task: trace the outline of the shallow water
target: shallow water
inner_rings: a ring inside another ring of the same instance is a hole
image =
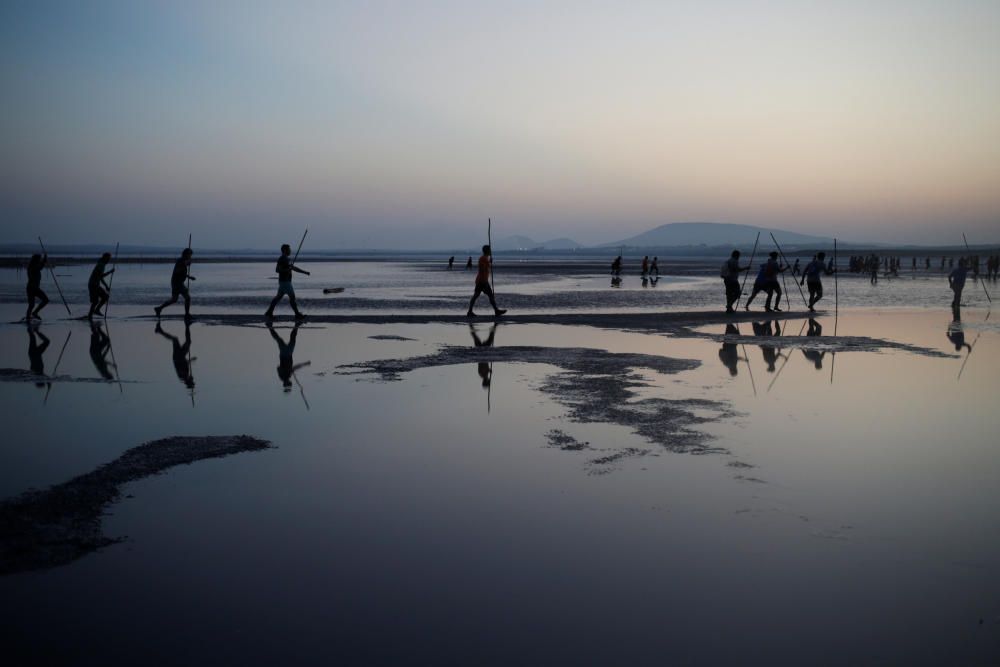
[[[17,653],[61,661],[272,662],[321,657],[348,662],[710,664],[726,663],[927,664],[987,662],[1000,656],[1000,523],[997,387],[1000,368],[1000,331],[984,309],[965,308],[961,325],[967,346],[956,350],[957,326],[948,310],[845,308],[838,317],[804,321],[741,324],[735,334],[716,324],[676,337],[554,325],[499,324],[490,343],[491,324],[305,324],[296,333],[295,372],[285,387],[279,371],[279,345],[265,327],[194,324],[190,329],[191,389],[182,381],[172,341],[147,321],[112,317],[107,326],[122,382],[74,382],[101,377],[90,354],[91,328],[82,322],[46,322],[38,329],[52,341],[41,357],[50,380],[0,382],[8,435],[0,449],[0,495],[7,497],[83,474],[144,442],[168,436],[249,434],[272,441],[276,449],[193,463],[125,486],[126,498],[110,508],[102,530],[125,540],[60,567],[1,577],[3,643]],[[27,326],[0,326],[0,369],[29,369]],[[404,301],[406,288],[364,282],[387,271],[383,266],[351,266],[373,300]],[[910,344],[928,352],[822,343],[836,330],[838,336],[869,337]],[[524,298],[576,294],[562,279],[524,278]],[[232,264],[204,272],[222,301],[229,282],[257,268]],[[411,270],[425,281],[412,294],[433,293],[448,280],[461,295],[465,278]],[[377,360],[396,360],[396,380],[384,381]],[[677,282],[676,291],[709,292],[696,278]],[[161,328],[184,344],[184,325],[173,319]],[[349,283],[340,265],[327,265],[329,282]],[[120,315],[143,308],[142,286]],[[285,344],[293,329],[284,323],[274,329]],[[6,319],[16,319],[16,305],[1,306]],[[616,308],[607,290],[600,307]]]

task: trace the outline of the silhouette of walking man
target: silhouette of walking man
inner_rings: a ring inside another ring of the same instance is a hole
[[[491,249],[489,245],[482,246],[482,254],[478,261],[478,270],[475,283],[474,293],[470,301],[467,313],[467,317],[476,317],[473,308],[480,295],[484,293],[488,296],[490,304],[493,307],[495,316],[500,316],[508,312],[504,309],[501,309],[497,306],[494,293],[490,284],[491,262],[492,264]]]
[[[28,303],[25,318],[26,322],[32,319],[41,319],[39,312],[49,303],[49,299],[44,291],[40,287],[42,272],[47,262],[47,255],[33,254],[30,260],[27,269],[28,283],[27,281],[26,291]],[[37,298],[39,302],[36,308],[35,302]]]
[[[274,309],[284,295],[288,296],[290,305],[294,312],[296,320],[301,320],[305,318],[304,314],[298,310],[294,289],[292,283],[292,272],[310,275],[308,271],[301,269],[293,264],[290,259],[291,251],[289,244],[282,244],[281,249],[281,255],[277,261],[275,271],[278,275],[278,290],[276,295],[272,300],[265,314],[266,319],[274,318]]]
[[[948,277],[949,281],[949,286],[954,293],[954,298],[952,304],[953,308],[960,306],[961,298],[968,271],[965,258],[959,260],[958,267],[952,270]]]
[[[193,253],[191,248],[185,248],[175,264],[171,277],[171,298],[153,309],[158,319],[163,309],[168,306],[177,302],[180,295],[184,297],[185,320],[191,320],[189,290],[186,284],[186,279],[195,280],[196,278],[190,275],[191,258]]]
[[[88,280],[88,288],[90,300],[90,308],[86,317],[91,321],[95,314],[99,316],[103,315],[100,309],[108,303],[110,286],[105,282],[104,278],[114,273],[115,269],[106,272],[104,270],[111,259],[111,254],[105,251],[100,258],[91,273]]]
[[[723,265],[720,274],[723,279],[726,293],[726,312],[730,313],[734,312],[733,306],[740,296],[741,288],[738,279],[739,273],[750,270],[751,266],[740,267],[739,260],[741,254],[739,250],[733,250],[731,256]]]
[[[805,268],[799,285],[806,284],[809,294],[808,311],[815,312],[814,306],[823,296],[823,291],[821,277],[824,273],[828,275],[832,273],[832,267],[828,267],[825,263],[825,252],[819,252],[816,256]]]

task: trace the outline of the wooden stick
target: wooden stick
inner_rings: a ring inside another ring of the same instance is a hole
[[[116,242],[116,246],[113,265],[114,273],[112,273],[108,288],[108,299],[105,305],[104,318],[106,321],[109,307],[113,284],[114,279],[117,267],[117,261],[119,249],[119,242]]]
[[[993,303],[988,292],[985,282],[985,280],[980,280],[981,283],[989,303]],[[967,241],[965,233],[963,231],[963,240],[965,244],[967,249],[971,256],[971,249]]]
[[[835,289],[835,328],[834,335],[837,336],[837,327],[839,320],[839,284],[838,277],[839,269],[837,257],[837,241],[834,237],[834,267]],[[831,384],[832,382],[832,368],[831,370]]]
[[[776,240],[773,233],[770,233],[771,238],[779,252],[786,265],[790,265],[780,246]],[[796,285],[797,285],[804,303],[808,308],[808,302],[806,298],[802,289],[801,285],[796,280]],[[781,276],[784,276],[783,272]]]
[[[39,235],[38,239],[45,258],[52,278],[66,310],[70,317],[72,314],[66,300],[60,287],[58,281],[50,263],[48,261],[48,254],[40,236]]]
[[[186,269],[187,273],[186,287],[189,291],[190,287],[190,262]],[[189,232],[189,240],[187,248],[191,251],[192,245],[192,236]],[[190,259],[189,257],[189,263]]]
[[[488,218],[488,243],[491,252],[490,257],[490,278],[491,288],[494,293],[494,300],[496,295],[495,290],[495,286],[493,270],[493,251],[491,239],[491,218]]]
[[[740,294],[734,307],[738,310],[740,302],[742,298],[745,287],[745,284],[749,275],[753,270],[753,260],[755,256],[756,249],[758,246],[760,232],[758,231],[753,248],[748,269],[741,285]]]
[[[298,246],[298,247],[291,263],[294,266],[298,256],[302,247],[307,234],[308,234],[308,229],[306,228]]]

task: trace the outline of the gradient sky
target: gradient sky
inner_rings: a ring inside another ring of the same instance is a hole
[[[30,241],[40,232],[53,243],[104,241],[183,245],[190,230],[205,246],[268,247],[298,237],[306,224],[314,247],[426,247],[480,242],[486,217],[494,217],[498,235],[524,234],[540,240],[566,235],[585,243],[611,242],[669,221],[712,221],[759,224],[853,240],[920,242],[1000,241],[1000,1],[862,2],[415,2],[7,2],[0,9],[0,84],[3,90],[0,132],[0,241]]]

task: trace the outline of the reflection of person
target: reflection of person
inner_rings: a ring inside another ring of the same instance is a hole
[[[108,302],[110,287],[103,279],[115,272],[114,268],[105,272],[105,268],[112,257],[110,253],[105,252],[99,259],[91,273],[88,280],[88,287],[90,302],[90,307],[87,318],[92,319],[95,314],[99,316],[103,314],[100,309],[103,306]]]
[[[946,334],[949,340],[954,346],[956,351],[960,351],[965,348],[971,351],[971,346],[965,340],[965,336],[963,327],[961,323],[961,319],[960,306],[953,304],[953,320],[949,325]]]
[[[777,321],[772,322],[756,322],[752,323],[754,335],[760,337],[776,337],[781,336],[780,323]],[[777,359],[782,356],[773,345],[761,343],[760,346],[764,360],[767,365],[767,372],[775,372]]]
[[[191,346],[190,325],[185,322],[185,339],[182,346],[178,338],[164,331],[158,321],[154,332],[171,341],[173,349],[172,356],[173,365],[178,378],[184,385],[192,390],[195,386],[189,356]]]
[[[300,324],[297,322],[292,329],[287,344],[273,328],[269,322],[267,326],[268,331],[279,347],[279,365],[277,368],[277,373],[282,383],[285,392],[291,391],[294,373],[301,368],[310,365],[311,362],[307,361],[296,365],[294,362],[294,354],[297,338],[297,334]]]
[[[182,253],[180,258],[176,260],[171,277],[171,297],[161,305],[154,308],[155,315],[159,318],[163,309],[168,306],[177,302],[179,296],[183,296],[185,313],[185,318],[190,320],[190,297],[189,290],[186,284],[186,280],[197,280],[189,272],[193,253],[191,248],[185,248]]]
[[[471,318],[475,316],[473,309],[476,302],[481,294],[485,293],[489,299],[489,301],[494,310],[495,317],[502,315],[508,311],[498,308],[490,282],[491,268],[492,262],[491,249],[489,245],[482,246],[482,254],[478,261],[478,270],[475,283],[474,293],[470,301],[467,316]]]
[[[822,369],[822,361],[826,352],[811,348],[803,348],[802,351],[805,357],[814,363],[816,370]],[[817,320],[810,318],[808,322],[807,336],[814,337],[822,337],[822,326]]]
[[[729,370],[731,376],[736,376],[738,373],[738,367],[739,357],[736,343],[730,342],[723,342],[718,354],[721,361]],[[738,336],[739,332],[736,326],[730,323],[726,325],[726,336]]]
[[[91,322],[91,333],[89,351],[91,360],[99,374],[106,380],[112,380],[114,377],[109,368],[109,363],[106,357],[111,347],[110,337],[104,332],[101,322]]]
[[[949,286],[954,293],[954,298],[951,306],[960,306],[962,293],[967,275],[968,271],[967,265],[964,258],[959,260],[959,266],[952,270],[948,277],[949,281]]]
[[[655,273],[657,279],[659,278],[658,257],[654,256],[650,266],[650,277]]]
[[[489,347],[493,347],[498,326],[494,323],[491,327],[488,337],[485,341],[481,339],[472,324],[469,325],[475,348]],[[483,361],[478,362],[478,373],[481,379],[482,387],[487,389],[490,387],[492,372],[489,362]]]
[[[47,296],[40,286],[42,275],[42,271],[47,262],[47,255],[34,254],[30,260],[27,269],[27,276],[28,280],[26,288],[26,292],[28,303],[25,318],[26,322],[32,319],[41,319],[39,312],[50,302]],[[36,298],[39,304],[35,307]]]
[[[28,352],[29,360],[29,366],[32,373],[37,376],[39,381],[35,382],[37,387],[44,387],[48,383],[40,381],[46,379],[43,355],[50,344],[50,340],[41,330],[37,330],[32,326],[28,326],[29,342]],[[42,343],[37,342],[39,337]]]
[[[309,275],[309,272],[294,265],[290,259],[291,251],[289,244],[282,244],[281,249],[281,254],[277,261],[275,271],[278,275],[278,288],[276,296],[272,300],[265,314],[266,319],[273,319],[274,309],[283,296],[288,295],[290,305],[294,312],[296,320],[304,319],[305,315],[298,310],[294,289],[292,283],[292,272]]]

